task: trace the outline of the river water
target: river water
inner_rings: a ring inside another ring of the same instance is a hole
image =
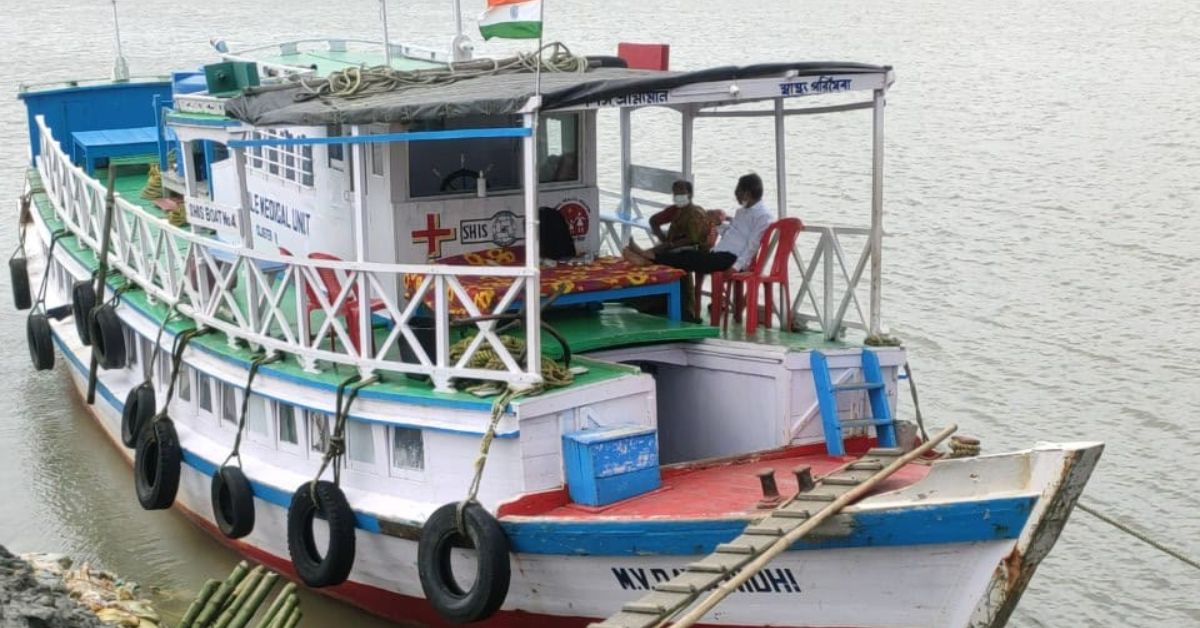
[[[618,40],[670,42],[675,69],[776,60],[850,60],[894,65],[899,79],[888,100],[884,320],[909,347],[926,417],[934,424],[957,422],[992,451],[1029,446],[1039,440],[1104,440],[1108,448],[1083,500],[1192,557],[1200,556],[1200,499],[1197,495],[1200,385],[1200,188],[1200,5],[1184,0],[949,1],[715,0],[547,0],[547,39],[561,39],[580,52],[612,53]],[[60,367],[53,375],[33,372],[24,346],[23,315],[0,307],[0,380],[9,382],[0,420],[0,542],[17,551],[63,551],[156,586],[166,610],[176,612],[204,579],[226,573],[237,558],[174,513],[146,514],[136,506],[129,469],[95,427]],[[1043,563],[1012,623],[1018,626],[1200,626],[1200,574],[1078,510],[1051,556]],[[267,42],[303,36],[379,36],[376,0],[178,3],[140,0],[121,4],[125,51],[134,73],[155,73],[209,61],[205,42],[215,34],[234,42]],[[12,97],[19,82],[106,76],[112,61],[111,9],[107,0],[0,1],[0,95],[0,203],[15,203],[27,154],[23,108]],[[868,224],[870,129],[867,111],[789,120],[790,212],[812,223]],[[732,200],[733,172],[775,170],[770,121],[702,122],[697,125],[697,201],[718,207]],[[390,2],[392,39],[445,46],[451,27],[451,3]],[[677,130],[672,116],[637,114],[635,162],[677,168]],[[346,606],[306,598],[306,626],[379,625]],[[15,244],[15,213],[0,231],[5,251]],[[484,48],[493,52],[518,48],[511,43]],[[466,2],[471,17],[483,4]]]

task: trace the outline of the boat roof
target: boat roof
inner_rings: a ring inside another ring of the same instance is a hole
[[[405,123],[472,116],[500,116],[525,112],[536,92],[532,72],[483,75],[436,85],[420,84],[353,98],[328,97],[311,98],[307,87],[299,83],[250,89],[226,103],[227,116],[258,126]],[[736,66],[726,66],[692,72],[656,71],[601,67],[578,73],[544,72],[541,77],[541,111],[603,107],[669,106],[680,102],[728,104],[778,98],[791,92],[774,87],[769,91],[746,93],[731,89],[698,90],[691,87],[737,80],[778,78],[790,81],[807,77],[839,77],[875,74],[890,83],[891,67],[847,62],[794,62]],[[688,97],[672,98],[681,88]]]

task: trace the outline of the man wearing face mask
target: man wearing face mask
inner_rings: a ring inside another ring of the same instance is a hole
[[[648,251],[655,254],[671,251],[694,250],[708,250],[712,244],[709,235],[713,224],[705,210],[692,202],[693,188],[691,181],[679,180],[672,183],[673,204],[650,217],[649,222],[652,231],[660,242]],[[650,263],[640,249],[628,247],[622,252],[624,257],[635,264],[640,265]],[[670,224],[665,234],[662,229],[663,224]]]
[[[747,268],[756,254],[762,235],[772,221],[772,216],[763,203],[763,182],[757,174],[750,173],[740,178],[735,189],[735,197],[739,205],[732,220],[728,220],[722,211],[707,212],[710,218],[722,224],[716,228],[722,237],[710,251],[698,250],[644,250],[631,241],[626,250],[626,259],[663,264],[693,272],[708,273],[732,269],[739,272]]]

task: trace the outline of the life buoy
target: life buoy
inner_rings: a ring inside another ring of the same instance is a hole
[[[253,530],[255,522],[255,514],[252,489],[242,470],[237,466],[224,465],[213,476],[211,488],[211,496],[214,518],[223,535],[233,540],[246,536]]]
[[[454,503],[446,504],[435,511],[425,523],[418,545],[418,569],[423,590],[428,601],[443,618],[454,623],[469,623],[483,620],[493,615],[503,603],[507,595],[511,577],[508,539],[497,520],[476,502],[465,505],[463,516],[466,538],[459,531],[456,522],[458,505]],[[478,564],[475,578],[470,588],[464,591],[455,579],[451,565],[451,551],[457,547],[475,548]]]
[[[137,443],[134,468],[136,493],[140,504],[145,510],[159,510],[169,508],[173,503],[177,494],[181,470],[182,454],[177,434],[172,421],[168,418],[161,418],[140,430]]]
[[[89,320],[90,314],[95,305],[95,292],[91,281],[77,281],[72,288],[72,297],[71,310],[78,336],[84,345],[90,345],[91,341]]]
[[[29,279],[27,271],[27,261],[25,257],[14,257],[9,260],[10,274],[14,304],[15,308],[20,311],[28,310],[31,306],[32,302]]]
[[[92,310],[89,333],[97,358],[97,362],[101,368],[108,370],[124,368],[126,361],[126,350],[123,329],[119,316],[112,304],[104,304]]]
[[[304,583],[312,587],[324,587],[342,584],[348,577],[355,559],[356,543],[354,514],[344,494],[337,485],[327,481],[317,481],[314,492],[310,482],[303,483],[293,494],[287,516],[288,532],[288,549],[295,570]],[[313,523],[318,514],[328,523],[328,549],[323,556],[318,549],[314,538]],[[315,491],[316,503],[312,500]]]
[[[27,317],[27,341],[31,359],[36,370],[48,370],[54,367],[54,355],[52,341],[51,329],[46,315],[40,312],[35,312]]]
[[[122,414],[121,433],[121,440],[126,447],[136,448],[141,430],[154,415],[156,406],[156,399],[153,385],[148,382],[144,382],[131,389],[126,398]]]

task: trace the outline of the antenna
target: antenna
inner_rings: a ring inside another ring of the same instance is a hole
[[[380,0],[380,9],[383,28],[383,32],[385,56],[385,63],[390,69],[392,65],[392,50],[390,42],[386,0]]]
[[[112,0],[114,24],[114,30],[116,54],[113,71],[113,81],[128,81],[130,77],[128,65],[126,60],[123,56],[119,26],[119,18],[117,8],[117,0]]]

